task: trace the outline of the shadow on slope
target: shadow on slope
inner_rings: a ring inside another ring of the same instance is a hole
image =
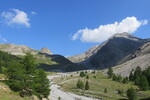
[[[68,72],[82,70],[86,69],[86,67],[85,66],[81,64],[77,64],[73,63],[67,59],[63,56],[59,55],[51,55],[44,53],[38,53],[41,55],[45,55],[46,58],[50,58],[48,59],[54,62],[56,62],[56,64],[51,64],[51,65],[43,63],[40,63],[39,67],[45,69],[43,70],[48,71],[61,72],[59,71],[64,72]]]
[[[111,39],[110,38],[107,42],[97,53],[93,55],[85,61],[81,62],[82,63],[86,65],[87,63],[87,66],[91,64],[93,66],[96,68],[103,69],[118,65],[123,63],[129,60],[129,58],[124,59],[127,55],[131,54],[137,50],[137,48],[138,48],[144,44],[145,43],[144,40],[139,39],[138,41],[133,40],[126,38],[121,37],[117,38],[119,37],[115,37]]]

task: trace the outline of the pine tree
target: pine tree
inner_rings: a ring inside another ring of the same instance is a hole
[[[127,90],[127,95],[129,99],[130,100],[138,100],[136,92],[133,88],[131,88]]]
[[[136,74],[135,73],[134,78],[135,85],[140,85],[140,75]]]
[[[88,76],[87,74],[86,79],[89,79],[89,75]]]
[[[34,79],[34,92],[38,97],[43,98],[41,97],[47,98],[49,94],[50,90],[49,87],[50,89],[49,80],[48,81],[47,76],[43,69],[40,69],[36,70],[36,71]]]
[[[35,59],[33,55],[29,53],[28,52],[25,56],[25,57],[21,62],[25,71],[26,71],[26,75],[30,75],[28,76],[35,74],[32,72],[35,72],[37,65]]]
[[[7,69],[5,75],[6,73],[7,79],[8,77],[7,83],[12,90],[15,91],[16,91],[20,92],[20,96],[31,95],[34,94],[41,98],[44,97],[48,97],[50,91],[49,86],[49,80],[47,78],[46,74],[43,70],[39,69],[36,68],[37,65],[36,65],[34,57],[30,54],[28,54],[20,61],[13,61],[9,62],[9,67]]]
[[[86,81],[85,88],[85,90],[89,90],[89,85],[88,81]]]
[[[85,71],[85,75],[86,74],[89,72]]]
[[[121,82],[122,79],[121,75],[118,75],[117,80],[119,82]]]
[[[144,69],[143,73],[146,77],[148,81],[150,87],[150,66],[145,70]]]
[[[117,77],[114,73],[113,75],[113,79],[111,80],[116,81],[117,81]]]
[[[21,66],[20,63],[13,61],[15,62],[11,62],[9,67],[7,69],[5,73],[8,79],[8,81],[6,81],[6,82],[11,89],[15,91],[23,91],[23,88],[25,88],[24,77],[25,77],[24,74],[24,70],[21,70],[23,69],[19,66]]]
[[[84,72],[80,72],[80,77],[82,77],[86,76]]]
[[[149,90],[149,84],[147,78],[143,75],[141,76],[140,85],[140,89],[144,91]]]
[[[97,73],[94,71],[96,70],[92,71],[92,75],[93,74]]]
[[[132,71],[131,72],[129,76],[129,80],[132,81],[133,81],[133,76],[134,78]]]
[[[24,80],[25,87],[24,87],[22,92],[21,90],[21,95],[32,95],[33,90],[32,90],[34,87],[34,80],[33,82],[35,74],[37,65],[36,64],[34,56],[29,53],[27,53],[24,58],[21,62],[22,66],[22,70],[24,70],[24,77],[25,75]]]
[[[113,75],[113,71],[111,67],[108,69],[108,70],[107,74],[109,78],[112,78]]]
[[[76,85],[78,87],[76,88],[83,89],[84,85],[82,81],[80,80],[79,79]]]
[[[120,90],[119,88],[118,93],[118,94],[123,95],[123,89]]]
[[[104,91],[104,93],[107,93],[107,88],[105,88]]]
[[[0,60],[0,73],[2,73],[2,65]]]
[[[124,84],[128,83],[127,77],[126,79],[125,77],[122,81],[123,85]]]

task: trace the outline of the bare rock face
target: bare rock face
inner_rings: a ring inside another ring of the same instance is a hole
[[[42,48],[40,51],[40,52],[45,53],[52,55],[52,52],[47,48]]]

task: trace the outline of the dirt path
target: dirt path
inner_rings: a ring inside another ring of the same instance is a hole
[[[59,86],[56,84],[55,84],[51,81],[52,79],[57,77],[61,77],[61,75],[54,75],[52,76],[48,76],[48,77],[51,82],[51,84],[50,82],[51,86],[50,89],[51,87],[51,92],[49,98],[51,100],[58,100],[59,96],[61,99],[59,100],[101,100],[99,99],[93,98],[82,96],[77,95],[72,93],[62,91],[60,88],[60,86]]]

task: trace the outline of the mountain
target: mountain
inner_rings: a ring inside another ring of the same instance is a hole
[[[129,55],[135,52],[136,52],[137,49],[145,43],[149,42],[148,41],[147,39],[141,39],[132,35],[128,33],[124,32],[125,33],[120,33],[116,34],[103,43],[99,45],[93,47],[82,54],[67,58],[70,60],[74,62],[81,63],[85,65],[89,68],[93,68],[104,69],[110,67],[119,65],[124,63],[130,60]],[[79,60],[76,60],[77,59]]]
[[[28,47],[24,45],[8,44],[0,44],[0,51],[8,52],[9,53],[18,57],[19,57],[23,58],[26,53],[30,53],[34,55],[37,60],[38,64],[39,62],[39,67],[40,67],[46,70],[47,71],[65,71],[63,72],[70,71],[75,71],[85,69],[84,65],[78,64],[73,63],[64,57],[60,55],[56,55],[52,54],[50,50],[46,48],[42,48],[40,51],[38,50],[33,49]]]
[[[32,49],[24,45],[8,44],[0,44],[0,50],[6,52],[10,53],[14,55],[24,55],[28,52],[31,52],[29,53],[36,55],[34,54],[38,54],[39,51],[37,50]]]
[[[40,51],[40,52],[45,53],[52,55],[52,52],[47,48],[42,48]]]
[[[146,42],[148,43],[145,43],[140,47],[133,53],[132,53],[125,58],[128,59],[125,63],[119,65],[114,67],[115,71],[114,69],[115,73],[120,74],[123,76],[128,76],[132,70],[133,69],[134,69],[138,66],[142,68],[143,69],[144,69],[150,66],[150,42]]]

